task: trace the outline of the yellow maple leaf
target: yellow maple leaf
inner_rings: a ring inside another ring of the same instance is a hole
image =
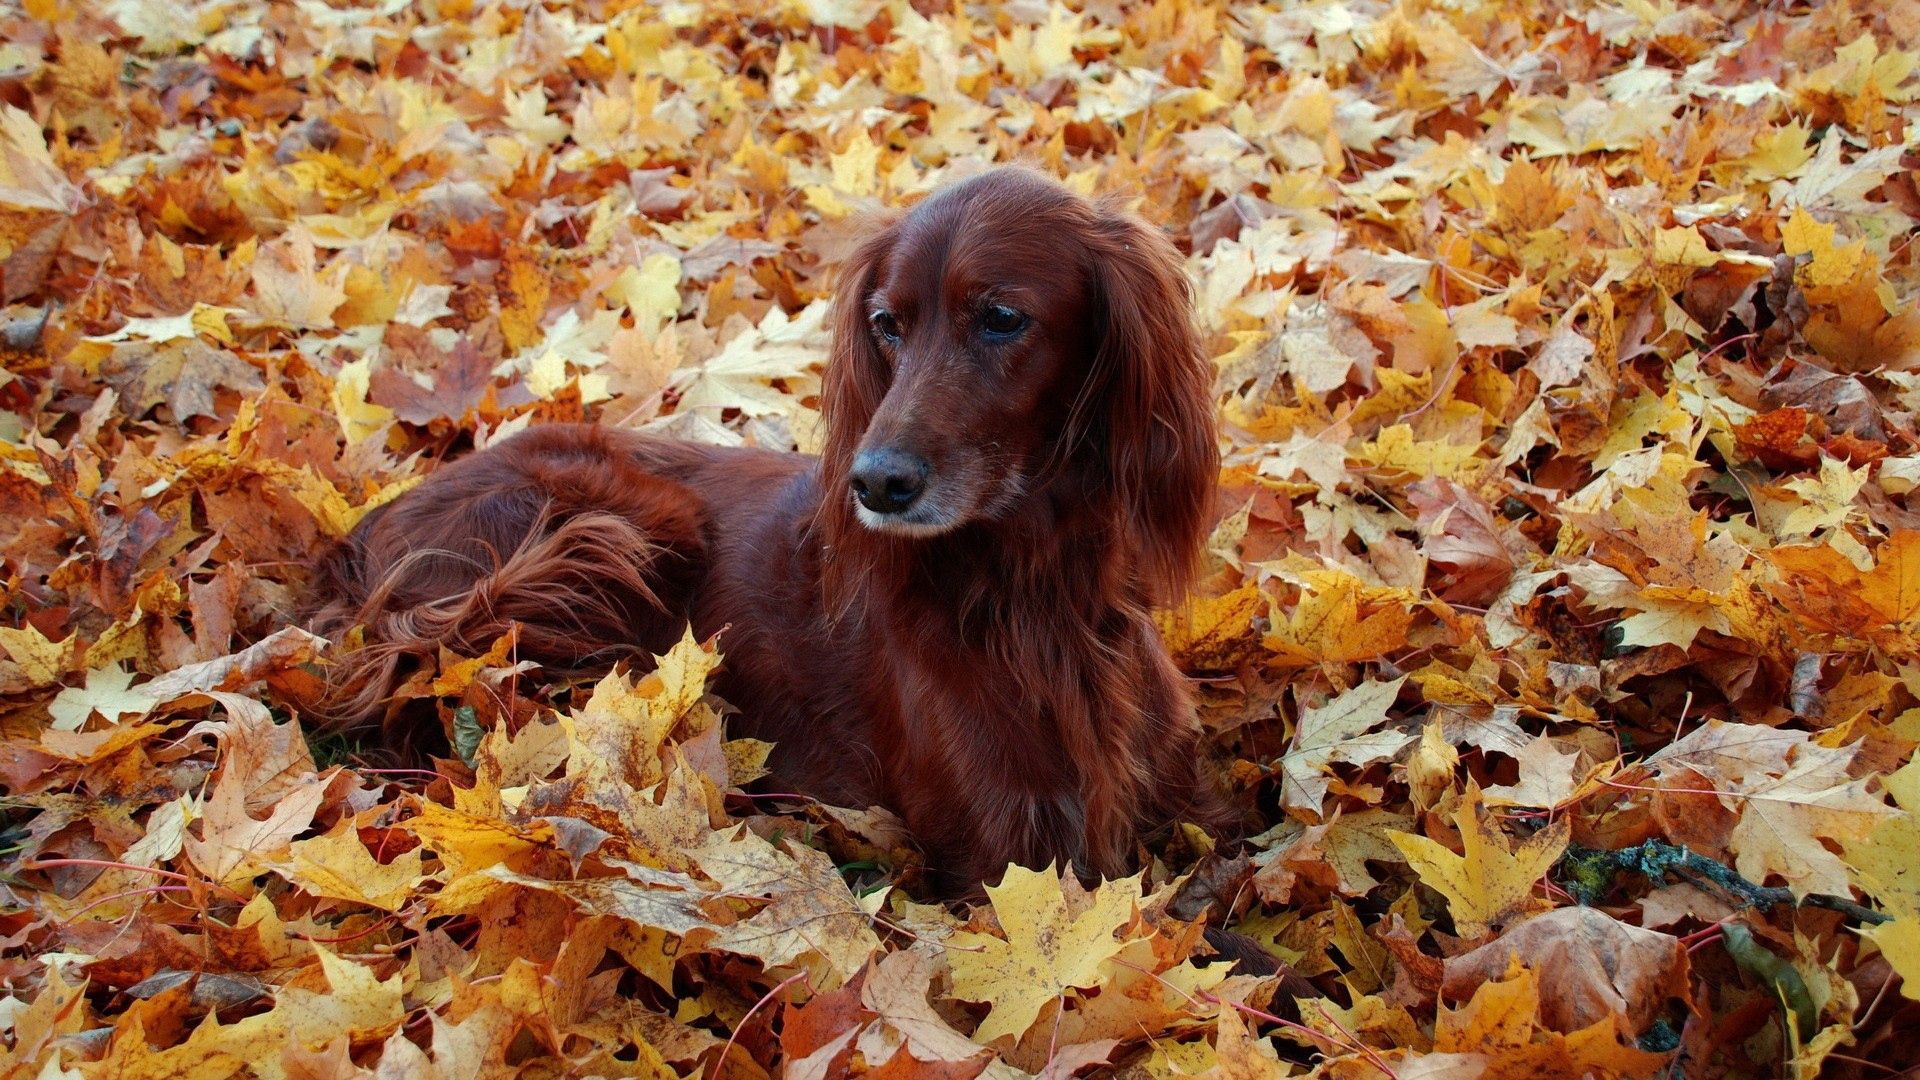
[[[275,864],[274,869],[312,895],[337,898],[394,912],[406,902],[412,889],[423,880],[421,851],[418,847],[398,855],[383,865],[366,847],[355,828],[343,827],[325,835],[292,843],[287,861]]]
[[[1012,865],[999,885],[986,888],[1005,936],[973,932],[954,933],[948,957],[957,998],[991,1003],[991,1010],[973,1036],[981,1044],[1026,1031],[1045,1005],[1071,990],[1099,987],[1106,976],[1102,965],[1125,946],[1114,934],[1131,920],[1140,895],[1138,879],[1127,878],[1103,883],[1088,895],[1072,884],[1074,905],[1052,866],[1040,872]]]
[[[1903,979],[1902,993],[1910,999],[1920,1000],[1920,759],[1881,779],[1884,787],[1900,807],[1900,812],[1880,822],[1866,839],[1854,839],[1845,846],[1845,856],[1863,889],[1876,898],[1893,922],[1862,929],[1863,934],[1873,940]]]
[[[1789,255],[1810,255],[1809,261],[1796,270],[1795,277],[1803,286],[1836,287],[1845,285],[1865,271],[1875,270],[1862,239],[1840,247],[1836,241],[1837,226],[1815,220],[1805,209],[1797,207],[1781,229],[1781,244]]]
[[[699,731],[711,726],[713,713],[701,704],[707,680],[719,663],[719,654],[693,637],[690,628],[666,655],[658,658],[655,671],[635,681],[619,671],[610,672],[597,683],[585,704],[560,722],[571,746],[569,775],[589,786],[604,783],[642,788],[656,784],[666,776],[662,756],[669,734],[685,719]]]
[[[1268,599],[1256,584],[1247,584],[1220,596],[1195,598],[1184,613],[1156,612],[1156,620],[1169,649],[1185,670],[1229,671],[1246,658],[1255,645],[1253,620],[1267,611]]]
[[[381,432],[394,420],[393,410],[368,401],[372,355],[364,355],[358,359],[343,365],[335,377],[331,393],[332,405],[348,445],[353,445]]]
[[[1805,537],[1825,529],[1840,528],[1856,515],[1855,501],[1870,476],[1870,466],[1853,469],[1837,458],[1823,457],[1818,477],[1802,477],[1787,481],[1780,486],[1798,496],[1804,504],[1791,510],[1775,530],[1780,537]]]
[[[303,228],[295,228],[280,242],[261,247],[252,266],[254,295],[252,310],[263,318],[298,328],[334,326],[333,313],[349,299],[343,286],[349,270],[348,264],[341,262],[323,276],[319,266],[319,255],[312,234]]]
[[[1416,440],[1411,426],[1403,423],[1384,428],[1376,437],[1353,448],[1349,456],[1382,470],[1419,476],[1439,475],[1454,478],[1468,476],[1483,467],[1478,446],[1447,441]]]
[[[608,375],[600,372],[573,373],[568,368],[568,358],[556,349],[542,350],[530,363],[525,380],[528,389],[542,400],[551,400],[570,385],[576,385],[582,405],[590,405],[611,398]]]
[[[327,993],[291,985],[278,988],[275,1012],[284,1018],[289,1036],[306,1045],[318,1045],[344,1035],[351,1039],[380,1038],[396,1029],[405,1016],[404,992],[407,975],[399,971],[382,981],[370,967],[333,955],[325,946],[314,943],[328,989]]]
[[[843,149],[830,156],[831,184],[809,184],[804,190],[809,203],[828,217],[844,217],[854,209],[842,196],[859,198],[872,196],[878,188],[881,147],[872,140],[863,126],[856,131]]]
[[[1794,177],[1812,159],[1814,152],[1810,139],[1811,129],[1799,118],[1755,135],[1751,152],[1741,162],[1754,180],[1763,182]]]
[[[607,290],[608,295],[626,305],[634,317],[634,330],[650,336],[658,333],[661,327],[677,315],[680,304],[679,286],[682,276],[681,261],[670,254],[656,253],[647,257],[638,268],[630,266],[624,269]]]
[[[416,835],[425,849],[435,853],[445,868],[444,877],[450,881],[476,878],[480,871],[534,851],[552,840],[553,830],[549,823],[536,820],[524,828],[510,824],[498,818],[448,808],[427,799],[418,802],[418,815],[404,821],[402,827]],[[445,892],[435,898],[436,905],[448,902]],[[458,910],[457,906],[448,904],[447,910]]]
[[[1082,15],[1059,6],[1049,7],[1047,21],[1037,26],[1015,26],[1008,35],[998,38],[994,49],[1003,69],[1018,83],[1029,84],[1071,67],[1074,61],[1073,47],[1081,32]]]
[[[1459,935],[1469,938],[1479,937],[1536,906],[1531,894],[1535,884],[1559,858],[1570,838],[1570,821],[1564,817],[1556,818],[1549,826],[1512,845],[1484,810],[1480,787],[1470,784],[1454,817],[1460,831],[1463,853],[1457,854],[1433,839],[1413,833],[1393,833],[1391,838],[1424,883],[1446,896]]]
[[[1363,583],[1348,574],[1329,574],[1304,593],[1296,609],[1283,621],[1275,620],[1273,632],[1264,637],[1264,645],[1275,654],[1276,662],[1292,667],[1325,662],[1337,663],[1379,658],[1404,644],[1413,619],[1407,608],[1392,600],[1362,619],[1359,613]]]
[[[122,669],[117,663],[87,671],[84,687],[70,687],[63,690],[49,706],[54,730],[77,731],[95,711],[116,724],[123,715],[144,716],[158,702],[145,688],[129,688],[135,673]]]
[[[15,690],[31,689],[56,683],[74,665],[80,644],[76,635],[71,634],[58,642],[50,639],[34,626],[30,624],[20,628],[0,627],[0,649],[4,649],[19,674],[10,678],[0,672],[0,688]]]

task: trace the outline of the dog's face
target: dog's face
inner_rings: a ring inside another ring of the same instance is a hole
[[[857,543],[857,536],[931,537],[973,524],[1012,521],[1031,509],[1040,527],[1058,526],[1063,508],[1093,526],[1072,540],[1122,548],[1129,571],[1159,598],[1178,595],[1194,567],[1218,473],[1209,364],[1193,329],[1183,258],[1164,233],[1111,202],[1095,204],[1036,172],[1004,167],[943,190],[865,244],[842,272],[835,301],[833,354],[824,379],[823,503],[830,542]]]
[[[854,451],[847,478],[857,517],[867,527],[894,535],[929,536],[1008,513],[1055,454],[1090,392],[1089,380],[1101,339],[1092,252],[1082,238],[1093,209],[1049,180],[1010,170],[962,185],[923,203],[882,237],[862,289],[840,323],[846,333],[862,335],[858,351],[885,376],[885,389]]]

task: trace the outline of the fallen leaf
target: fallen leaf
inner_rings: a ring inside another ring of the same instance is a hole
[[[1480,789],[1469,786],[1453,818],[1459,826],[1463,852],[1458,855],[1430,837],[1409,833],[1392,833],[1391,838],[1423,882],[1446,897],[1460,935],[1469,939],[1480,937],[1534,908],[1533,888],[1564,851],[1569,839],[1570,825],[1565,817],[1558,818],[1546,827],[1513,844],[1483,809]]]

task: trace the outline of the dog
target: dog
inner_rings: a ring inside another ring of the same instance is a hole
[[[347,655],[336,674],[335,727],[375,719],[409,664],[448,647],[473,655],[517,624],[519,656],[563,672],[584,672],[666,649],[689,624],[702,637],[725,627],[719,694],[741,710],[733,731],[775,743],[769,765],[779,787],[845,806],[884,805],[899,814],[922,846],[938,889],[955,895],[997,878],[1009,863],[1070,865],[1088,876],[1127,873],[1143,835],[1180,819],[1223,833],[1238,823],[1204,764],[1189,690],[1158,635],[1150,612],[1184,595],[1208,530],[1219,465],[1210,363],[1193,328],[1181,255],[1161,232],[1115,203],[1089,201],[1036,171],[1003,167],[941,190],[870,236],[839,274],[821,403],[826,436],[821,456],[705,446],[590,425],[541,425],[437,470],[415,489],[369,515],[319,570],[317,630],[336,637],[360,625],[368,645]]]

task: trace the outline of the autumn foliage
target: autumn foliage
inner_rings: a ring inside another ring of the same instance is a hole
[[[970,5],[898,0],[754,3],[20,0],[0,5],[0,863],[0,1069],[15,1077],[694,1076],[1178,1077],[1885,1076],[1919,1060],[1920,917],[1920,316],[1918,4],[1349,0]],[[1240,845],[1181,829],[1141,853],[1142,875],[1100,884],[1018,867],[969,910],[926,903],[909,840],[885,811],[747,792],[768,747],[727,737],[727,706],[705,691],[727,643],[684,640],[652,671],[570,683],[518,660],[511,637],[416,673],[399,693],[446,734],[406,766],[378,745],[305,734],[330,646],[296,622],[310,564],[361,517],[448,459],[540,421],[584,418],[704,441],[814,449],[828,284],[866,219],[986,162],[1028,160],[1082,191],[1128,191],[1186,250],[1214,362],[1226,465],[1200,590],[1163,630],[1199,690],[1210,750],[1258,828]],[[1263,943],[1323,992],[1297,1001],[1208,959],[1203,914]]]

